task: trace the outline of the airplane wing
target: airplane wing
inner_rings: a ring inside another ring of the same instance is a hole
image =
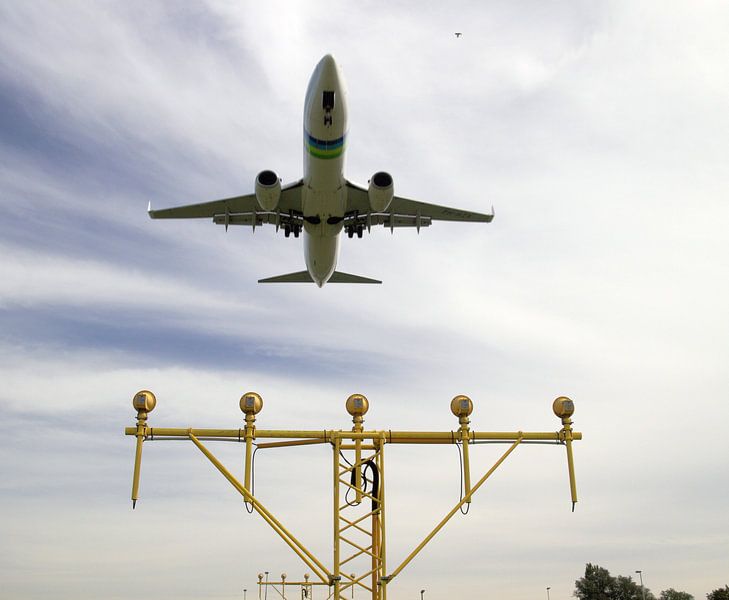
[[[155,219],[182,218],[212,218],[215,224],[256,226],[265,223],[282,225],[291,221],[291,224],[298,223],[302,214],[301,189],[303,185],[303,179],[282,188],[278,207],[276,212],[262,210],[257,202],[255,194],[251,194],[206,202],[157,210],[148,209],[149,217]]]
[[[367,189],[348,181],[346,183],[348,198],[345,225],[357,225],[360,221],[368,227],[381,224],[392,229],[396,227],[427,227],[435,220],[473,222],[491,222],[494,216],[493,209],[491,214],[485,214],[422,202],[397,196],[394,197],[386,212],[372,212],[369,202]]]

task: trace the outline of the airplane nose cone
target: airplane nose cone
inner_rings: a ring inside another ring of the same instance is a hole
[[[317,66],[320,81],[331,86],[339,84],[339,72],[337,64],[335,60],[331,54],[327,54],[322,58]]]
[[[336,62],[331,54],[327,54],[320,60],[319,64],[322,68],[331,69],[336,69]]]

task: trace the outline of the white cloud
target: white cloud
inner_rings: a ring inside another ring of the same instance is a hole
[[[462,573],[462,595],[480,585],[505,598],[528,598],[547,585],[566,596],[588,560],[622,574],[643,568],[655,593],[670,586],[702,596],[726,570],[726,450],[719,435],[705,435],[705,423],[726,423],[727,300],[726,255],[727,128],[726,8],[722,3],[492,4],[357,5],[213,2],[192,8],[39,3],[0,8],[0,84],[7,97],[29,102],[1,145],[0,195],[7,212],[0,248],[0,316],[9,319],[0,342],[3,407],[23,425],[5,442],[4,515],[3,579],[16,596],[47,596],[50,575],[59,598],[102,592],[124,598],[140,564],[155,563],[144,585],[158,595],[237,596],[261,569],[303,571],[255,519],[239,517],[235,498],[195,454],[155,444],[145,456],[144,512],[126,517],[131,447],[116,429],[132,423],[131,394],[145,386],[159,394],[155,423],[236,425],[238,395],[253,387],[267,399],[260,426],[347,427],[342,403],[349,392],[364,391],[372,401],[368,427],[449,429],[456,427],[446,405],[453,394],[467,391],[478,404],[472,423],[480,429],[556,429],[548,404],[557,393],[573,395],[584,440],[576,447],[580,505],[569,515],[562,449],[529,448],[504,469],[467,518],[455,522],[390,590],[393,599],[425,587],[430,595],[453,593],[452,572]],[[245,193],[256,170],[273,167],[287,180],[300,175],[301,102],[309,72],[326,51],[339,58],[348,80],[351,120],[348,174],[359,181],[381,168],[392,171],[400,194],[475,209],[496,208],[496,221],[487,227],[438,224],[421,233],[376,231],[369,239],[343,244],[340,268],[385,279],[382,288],[255,286],[258,277],[301,268],[301,247],[261,230],[252,237],[198,223],[152,223],[143,212],[149,198],[158,206]],[[455,450],[443,447],[423,455],[392,450],[388,479],[393,518],[393,561],[453,500]],[[147,365],[144,352],[101,338],[78,343],[96,321],[131,328],[139,317],[158,338],[189,332],[234,350],[226,364],[190,367],[161,356]],[[302,493],[311,468],[329,460],[321,448],[309,456],[268,455],[260,472],[262,491],[297,526],[309,510],[328,525],[318,493]],[[46,323],[73,313],[80,331],[62,342]],[[302,527],[304,536],[327,553],[327,537],[318,540],[317,522]],[[255,542],[257,557],[241,566],[242,537]],[[294,493],[272,494],[288,476],[299,478]],[[109,489],[94,489],[88,474],[105,481]],[[92,422],[111,442],[83,430]],[[93,581],[75,565],[95,565]],[[43,444],[21,433],[43,430]],[[231,448],[220,450],[234,463],[241,453]],[[246,363],[245,343],[259,362]],[[476,550],[462,557],[463,538]],[[139,545],[139,530],[156,543]],[[78,561],[67,561],[70,538]]]

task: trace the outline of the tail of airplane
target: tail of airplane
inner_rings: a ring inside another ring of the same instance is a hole
[[[258,280],[258,283],[313,283],[314,281],[308,271],[300,271],[292,273],[267,278]],[[342,283],[365,284],[381,284],[381,281],[338,271],[335,271],[326,283]]]

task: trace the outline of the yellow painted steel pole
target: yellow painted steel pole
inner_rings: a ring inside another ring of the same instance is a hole
[[[460,428],[463,456],[463,466],[464,488],[464,494],[469,496],[471,489],[470,467],[469,452],[469,430],[468,425],[469,421],[467,417],[461,417],[461,430]],[[470,500],[466,503],[470,504]]]
[[[193,442],[219,471],[233,486],[254,508],[290,547],[314,572],[322,581],[327,581],[330,575],[328,569],[292,534],[243,486],[237,480],[225,467],[191,432],[189,437]]]
[[[364,415],[368,411],[369,403],[366,397],[361,394],[351,394],[345,404],[346,409],[353,418],[353,425],[352,432],[358,434],[363,434],[363,427]],[[355,485],[356,489],[355,494],[355,501],[359,504],[362,500],[362,437],[358,436],[352,438],[355,443],[355,456],[354,469]]]
[[[244,482],[245,489],[251,489],[252,452],[252,444],[254,436],[255,427],[254,423],[256,418],[252,415],[246,415],[245,440],[246,447],[245,448],[245,459]]]
[[[142,449],[144,438],[144,431],[145,427],[139,424],[136,442],[135,460],[134,464],[133,481],[131,498],[132,500],[133,509],[135,508],[138,497],[142,453]]]
[[[554,400],[553,405],[553,411],[556,416],[561,419],[563,427],[560,436],[561,440],[565,443],[567,456],[570,491],[573,511],[578,500],[577,496],[573,454],[572,449],[572,443],[573,439],[581,439],[581,434],[577,438],[578,434],[572,432],[572,422],[571,417],[574,413],[574,403],[567,397],[561,396]]]
[[[240,409],[245,415],[245,442],[246,446],[245,453],[244,482],[244,486],[247,491],[251,489],[252,444],[255,437],[255,425],[256,415],[263,409],[263,400],[259,394],[255,392],[247,392],[240,397],[239,404]]]
[[[379,514],[375,511],[373,511],[371,519],[371,531],[372,547],[371,568],[372,572],[370,577],[371,581],[371,594],[372,600],[378,600],[378,588],[380,556],[380,549]]]
[[[436,444],[452,444],[457,442],[459,438],[457,432],[450,431],[436,432],[401,431],[386,431],[370,430],[359,433],[330,430],[263,430],[256,428],[255,439],[288,439],[297,438],[330,442],[336,437],[367,440],[373,440],[384,436],[386,443],[417,444],[431,443]],[[170,428],[154,427],[147,427],[147,438],[187,438],[190,430],[198,439],[219,438],[232,438],[241,439],[241,429]],[[559,432],[492,432],[470,431],[471,442],[484,440],[512,442],[518,438],[524,441],[552,441],[558,444],[561,440]],[[124,430],[126,435],[136,436],[136,427],[128,427]],[[582,432],[572,432],[572,440],[582,440]]]
[[[379,558],[378,581],[386,575],[386,527],[385,494],[385,441],[384,436],[374,441],[378,448],[377,456],[379,472],[379,500],[378,504],[379,512],[378,518],[379,524],[378,536],[379,548]],[[386,600],[387,594],[386,580],[382,586],[373,586],[373,597],[377,593],[376,600]]]
[[[452,413],[459,418],[459,436],[461,441],[463,456],[463,465],[464,497],[470,498],[466,502],[470,504],[471,481],[470,476],[469,443],[469,417],[473,410],[473,403],[470,398],[464,395],[458,395],[452,399],[450,406]]]
[[[565,439],[570,487],[570,491],[572,504],[572,513],[578,500],[577,496],[576,483],[574,469],[574,463],[572,447],[572,428],[571,430],[572,421],[567,418],[563,420]]]
[[[153,393],[147,390],[141,390],[133,397],[132,404],[137,412],[137,423],[134,435],[136,435],[136,446],[131,499],[134,510],[138,497],[141,467],[142,451],[143,443],[147,433],[147,422],[148,414],[156,407],[156,399]]]
[[[332,446],[333,454],[333,556],[333,573],[329,583],[334,585],[333,600],[340,600],[340,516],[340,477],[339,473],[340,467],[340,445],[341,441],[338,437],[334,439]]]

